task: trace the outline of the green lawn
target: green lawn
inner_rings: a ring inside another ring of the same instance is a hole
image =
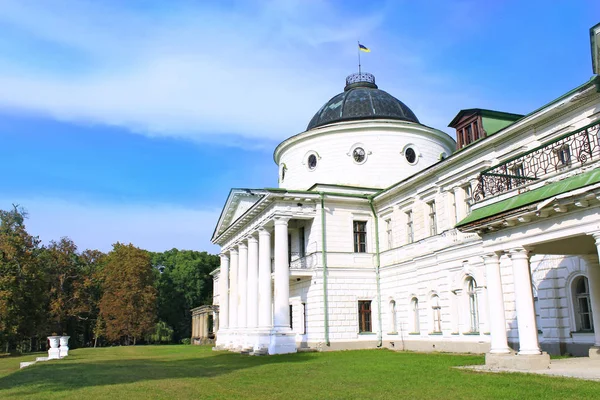
[[[200,399],[420,399],[583,399],[600,398],[600,383],[570,379],[521,374],[485,374],[451,368],[452,366],[482,364],[483,356],[409,353],[375,350],[320,353],[303,353],[291,355],[254,357],[225,352],[213,352],[209,347],[181,346],[139,346],[73,350],[67,359],[41,363],[18,371],[19,362],[33,360],[34,356],[0,358],[0,399],[25,398],[66,399]]]

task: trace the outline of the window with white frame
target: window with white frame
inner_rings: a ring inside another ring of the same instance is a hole
[[[441,324],[441,308],[438,294],[431,297],[431,302],[432,324],[432,333],[442,333]]]
[[[405,212],[406,216],[406,218],[407,242],[408,244],[413,243],[414,239],[413,215],[412,210],[411,209]]]
[[[366,228],[367,222],[365,221],[353,221],[354,250],[354,252],[359,253],[366,253],[366,242],[367,232]]]
[[[372,332],[371,315],[371,300],[358,300],[358,309],[359,329],[359,333]]]
[[[566,144],[555,150],[555,152],[557,159],[557,167],[565,167],[570,165],[571,163],[571,155],[570,148],[568,144]]]
[[[420,332],[419,309],[419,303],[417,298],[413,297],[411,300],[411,304],[412,326],[412,333],[416,333]]]
[[[388,250],[393,248],[393,237],[392,224],[392,220],[393,219],[389,218],[385,220],[386,229],[387,247]]]
[[[476,282],[472,277],[468,277],[465,282],[466,284],[466,295],[468,296],[469,318],[469,332],[474,333],[480,332],[479,331],[478,302],[476,290]]]
[[[577,332],[593,332],[593,319],[589,291],[589,280],[584,276],[580,276],[575,278],[572,284],[572,288],[574,311],[576,328]]]
[[[392,299],[389,304],[390,320],[390,325],[389,330],[390,328],[390,333],[396,333],[397,331],[397,327],[396,306],[396,302]]]
[[[430,236],[433,236],[437,234],[437,225],[436,206],[435,201],[431,201],[427,203],[429,210],[429,218]]]
[[[450,202],[453,221],[455,223],[459,222],[458,221],[458,217],[456,205],[456,196],[455,191],[451,190],[447,193],[450,197]]]
[[[471,185],[469,184],[463,187],[464,193],[464,203],[465,215],[467,215],[471,212],[472,194]]]

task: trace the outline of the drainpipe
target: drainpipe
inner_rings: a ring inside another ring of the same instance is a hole
[[[324,192],[319,192],[321,204],[321,218],[322,240],[322,256],[323,278],[323,290],[324,312],[324,330],[325,342],[326,346],[330,346],[329,332],[328,309],[327,277],[327,265],[326,242],[326,229],[324,201]]]
[[[376,274],[376,287],[377,291],[378,313],[378,323],[379,327],[378,332],[378,343],[377,347],[382,347],[383,344],[382,339],[382,320],[381,301],[380,278],[380,257],[379,234],[379,229],[378,218],[375,210],[373,204],[373,197],[369,195],[368,200],[371,210],[373,214],[375,226],[376,260],[376,266],[375,270]]]

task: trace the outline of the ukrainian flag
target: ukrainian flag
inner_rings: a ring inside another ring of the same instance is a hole
[[[365,52],[371,52],[371,50],[365,46],[359,43],[359,50]]]

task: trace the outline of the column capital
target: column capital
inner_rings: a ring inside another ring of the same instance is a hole
[[[494,262],[499,262],[499,258],[504,253],[500,251],[490,251],[483,254],[482,257],[484,261],[484,265],[485,263]]]
[[[271,234],[269,230],[267,230],[264,226],[257,229],[259,236],[270,236]]]
[[[219,254],[219,255],[221,259],[224,259],[228,260],[229,258],[229,254],[225,251],[224,251]]]
[[[257,243],[258,241],[257,237],[256,237],[254,232],[247,237],[248,243],[248,244],[253,243]]]
[[[588,233],[588,235],[593,237],[597,246],[600,246],[600,231],[598,231],[594,232]]]
[[[230,257],[232,255],[237,255],[238,253],[238,249],[234,246],[227,250],[229,251],[228,252],[230,253]]]
[[[237,244],[239,250],[245,249],[243,250],[247,249],[247,243],[246,245],[245,241],[241,241],[238,243]]]
[[[275,217],[274,218],[274,224],[277,225],[283,225],[287,226],[289,221],[292,218],[288,216],[277,216]]]
[[[516,247],[508,250],[508,253],[511,259],[529,259],[529,250],[523,247]]]

